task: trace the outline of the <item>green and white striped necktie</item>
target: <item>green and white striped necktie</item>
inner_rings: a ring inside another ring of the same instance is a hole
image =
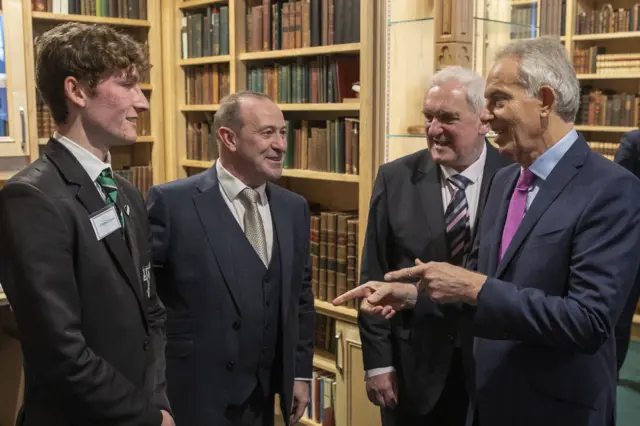
[[[123,233],[125,224],[123,215],[118,206],[116,202],[118,193],[117,195],[118,188],[112,172],[110,168],[105,168],[100,174],[97,178],[96,181],[102,189],[105,196],[105,201],[107,206],[113,204],[114,204],[120,220]]]

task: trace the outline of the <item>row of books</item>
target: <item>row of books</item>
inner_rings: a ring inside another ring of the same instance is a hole
[[[336,334],[336,324],[335,320],[329,316],[317,313],[316,317],[314,337],[314,348],[319,349],[323,354],[335,356],[337,352],[337,348],[335,336]]]
[[[222,98],[230,93],[230,76],[228,64],[207,64],[207,65],[195,67],[189,67],[184,70],[185,74],[185,97],[187,104],[218,104]]]
[[[324,103],[343,102],[356,99],[352,86],[359,81],[359,58],[352,56],[341,56],[333,57],[321,56],[305,60],[299,59],[292,63],[276,64],[259,67],[248,68],[246,86],[250,90],[265,93],[278,103]]]
[[[124,169],[114,170],[114,172],[130,182],[140,190],[140,191],[144,198],[153,184],[153,171],[152,166],[131,166]]]
[[[359,152],[359,120],[354,118],[340,118],[335,120],[317,121],[287,121],[287,150],[284,161],[284,168],[310,170],[337,173],[358,174]]]
[[[577,73],[584,73],[607,74],[612,75],[626,73],[640,72],[640,53],[605,54],[605,48],[597,46],[593,46],[585,49],[576,49],[573,56],[574,68]]]
[[[213,161],[218,158],[218,149],[216,136],[213,131],[213,120],[207,121],[191,121],[187,122],[186,131],[186,159],[202,161]]]
[[[118,18],[139,19],[143,20],[147,19],[147,0],[31,0],[33,11],[46,12],[61,14],[73,14],[93,16]]]
[[[359,120],[354,118],[342,118],[334,120],[319,121],[293,120],[287,121],[287,151],[285,155],[283,167],[289,169],[298,169],[351,174],[358,174],[359,148]],[[218,156],[218,149],[212,121],[198,121],[192,120],[187,123],[186,136],[186,155],[188,159],[202,161],[214,161]]]
[[[619,145],[620,143],[614,142],[590,141],[588,144],[592,150],[610,158],[614,157]]]
[[[312,290],[317,299],[325,301],[331,301],[338,295],[356,287],[357,280],[358,250],[358,217],[356,212],[323,211],[312,215],[311,222],[310,248],[312,260]],[[346,306],[353,308],[357,306],[355,301],[349,301]]]
[[[537,10],[538,6],[537,3],[528,3],[520,5],[519,4],[511,8],[511,23],[516,24],[511,26],[511,31],[510,38],[513,39],[532,38],[536,36],[537,20]]]
[[[310,402],[303,416],[323,426],[335,426],[335,419],[336,385],[336,379],[334,374],[315,368],[312,374],[311,389],[311,395]]]
[[[640,95],[625,93],[619,93],[606,89],[596,89],[584,87],[580,102],[580,106],[577,117],[577,124],[597,126],[629,126],[636,127],[640,119]]]
[[[540,35],[550,35],[561,36],[565,34],[566,8],[566,0],[539,0],[540,8]]]
[[[182,59],[212,56],[229,54],[229,10],[228,6],[209,6],[202,12],[198,12],[186,13],[181,20],[181,51]]]
[[[52,116],[48,107],[44,102],[38,99],[36,111],[37,117],[37,128],[38,138],[48,138],[56,131],[56,126]],[[138,136],[147,136],[151,135],[151,122],[150,124],[151,116],[148,110],[138,113],[137,126],[137,132]]]
[[[609,3],[605,3],[601,8],[586,12],[579,13],[576,18],[576,34],[592,34],[636,31],[640,30],[640,3],[636,3],[631,9],[615,8]]]
[[[247,8],[246,21],[246,50],[252,52],[298,48],[360,42],[360,0],[263,0],[262,5],[258,5]]]

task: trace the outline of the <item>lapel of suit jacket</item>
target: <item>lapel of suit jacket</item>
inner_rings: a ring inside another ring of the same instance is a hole
[[[536,181],[540,188],[535,198],[517,230],[502,260],[499,264],[496,273],[497,278],[501,276],[517,251],[531,231],[542,215],[577,173],[584,162],[589,149],[587,144],[583,137],[579,136],[572,146],[560,160],[546,180],[537,179]],[[499,248],[501,237],[501,231],[497,241]],[[508,200],[506,203],[508,208]],[[504,215],[506,219],[506,211]],[[500,223],[504,224],[504,220]]]
[[[71,183],[79,186],[76,197],[85,208],[90,215],[105,207],[105,202],[100,196],[96,187],[80,164],[66,148],[56,140],[52,138],[48,143],[46,153],[66,180]],[[115,263],[125,277],[135,294],[146,326],[146,311],[137,274],[132,256],[120,231],[116,231],[103,238],[106,246]]]
[[[414,184],[417,191],[417,195],[421,201],[426,216],[424,220],[432,238],[428,246],[434,245],[434,250],[438,252],[440,258],[448,260],[450,256],[445,231],[444,207],[442,200],[442,191],[440,179],[440,172],[437,164],[431,157],[426,149],[424,155],[418,166],[417,172],[414,177]]]
[[[281,272],[282,280],[281,284],[282,318],[286,320],[289,307],[289,298],[291,286],[291,274],[293,258],[293,231],[292,227],[293,219],[291,216],[289,206],[281,193],[281,189],[274,184],[268,182],[267,187],[267,195],[269,199],[269,204],[274,224],[275,230],[274,237],[278,239],[280,254]]]
[[[238,226],[221,194],[215,164],[203,175],[197,186],[199,193],[193,197],[195,207],[202,226],[204,230],[225,282],[239,314],[241,314],[240,303],[240,289],[236,283],[235,264],[230,239],[225,237],[225,230],[230,226]]]

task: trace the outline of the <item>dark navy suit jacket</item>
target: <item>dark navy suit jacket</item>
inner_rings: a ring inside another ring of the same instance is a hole
[[[503,259],[499,262],[499,247],[511,194],[520,173],[520,166],[515,164],[498,171],[494,176],[475,244],[467,266],[489,277],[479,294],[471,326],[475,338],[474,353],[476,364],[476,400],[481,424],[495,426],[559,425],[601,426],[615,424],[616,373],[614,327],[638,273],[640,262],[640,181],[629,172],[590,150],[583,137],[579,136],[545,180],[539,182],[540,189],[522,221]]]

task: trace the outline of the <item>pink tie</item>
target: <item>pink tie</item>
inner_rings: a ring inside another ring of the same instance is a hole
[[[535,179],[535,175],[528,169],[523,170],[517,182],[509,204],[507,216],[503,231],[501,244],[500,257],[501,261],[525,214],[525,210],[529,189]]]

